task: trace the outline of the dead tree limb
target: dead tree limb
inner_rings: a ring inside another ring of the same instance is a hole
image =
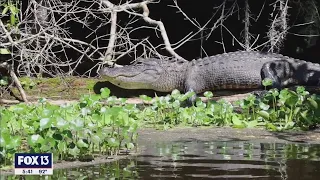
[[[164,25],[161,21],[157,21],[153,19],[150,18],[149,15],[150,12],[148,8],[147,4],[152,2],[152,0],[148,0],[138,3],[127,3],[120,5],[115,5],[109,1],[107,0],[101,0],[102,4],[106,5],[109,8],[105,11],[111,11],[111,17],[113,13],[124,11],[130,14],[134,14],[134,15],[142,17],[146,22],[150,24],[155,25],[159,28],[166,50],[177,59],[184,59],[173,50]],[[111,44],[115,42],[112,36],[112,31],[116,30],[115,29],[114,27],[110,32],[111,34],[109,42],[108,49],[114,46],[114,44]],[[136,13],[128,11],[128,10],[132,9],[136,9],[140,7],[143,11],[143,13],[141,14]],[[112,24],[116,23],[113,21],[116,21],[116,16],[115,18],[111,18],[113,22],[112,23]]]
[[[105,57],[106,61],[110,61],[112,58],[112,56],[114,49],[116,37],[117,20],[117,12],[113,11],[111,13],[111,21],[110,34],[110,38],[108,44],[107,51],[106,49]]]

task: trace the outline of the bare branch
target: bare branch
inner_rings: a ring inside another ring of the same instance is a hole
[[[111,22],[110,33],[110,37],[108,46],[105,56],[107,61],[111,60],[112,58],[112,54],[116,38],[116,34],[117,20],[117,12],[112,11],[111,14]]]
[[[131,3],[126,3],[122,5],[117,6],[111,3],[110,1],[106,0],[101,0],[102,3],[108,7],[107,11],[118,12],[124,11],[128,13],[133,14],[137,16],[141,16],[147,23],[155,25],[158,27],[160,31],[166,48],[168,52],[176,58],[179,59],[183,59],[182,57],[175,52],[171,46],[170,40],[169,39],[164,25],[161,21],[157,21],[150,18],[149,15],[149,10],[147,6],[148,2],[149,3],[153,1],[147,0],[139,3],[135,3],[129,4]],[[133,9],[138,9],[136,8],[141,8],[143,11],[142,15],[140,14],[128,11],[128,10]],[[111,43],[114,42],[114,39],[111,39],[115,37],[110,37]],[[112,31],[115,29],[114,28],[110,30]],[[114,21],[112,24],[115,23]],[[110,44],[109,43],[110,46],[109,47],[112,45]],[[113,20],[116,21],[116,20],[117,19]]]

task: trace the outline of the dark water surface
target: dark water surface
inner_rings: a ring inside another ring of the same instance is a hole
[[[246,141],[216,142],[188,141],[188,142],[161,143],[147,146],[145,152],[139,156],[110,163],[93,166],[70,169],[55,170],[53,176],[43,179],[316,179],[320,179],[320,144],[263,143]]]

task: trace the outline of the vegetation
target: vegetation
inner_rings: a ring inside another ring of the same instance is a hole
[[[23,103],[7,107],[1,107],[1,129],[0,134],[1,166],[4,167],[12,164],[14,152],[53,152],[55,161],[60,160],[70,160],[74,159],[83,160],[93,159],[97,155],[115,155],[122,149],[130,150],[136,147],[137,127],[153,127],[159,129],[167,129],[176,126],[231,126],[236,128],[255,127],[264,127],[273,131],[279,131],[291,129],[307,129],[312,125],[319,123],[320,119],[319,96],[311,95],[302,87],[298,87],[295,91],[284,89],[280,91],[273,89],[269,90],[261,99],[251,95],[243,100],[239,100],[232,104],[223,100],[217,101],[210,100],[213,94],[209,91],[204,94],[208,101],[203,103],[199,98],[194,106],[185,106],[185,101],[192,96],[192,91],[182,95],[178,90],[174,90],[170,96],[152,98],[144,95],[140,97],[145,103],[141,106],[126,103],[126,99],[110,96],[110,90],[106,88],[101,89],[101,95],[83,95],[78,102],[59,106],[47,103],[45,98],[41,98],[38,104],[27,104]],[[268,81],[263,81],[266,86]]]
[[[44,98],[39,100],[39,104],[35,105],[20,104],[12,106],[8,108],[1,107],[1,131],[0,140],[1,160],[2,166],[11,165],[13,160],[14,153],[19,152],[53,152],[55,160],[65,160],[76,159],[85,160],[92,159],[94,155],[115,155],[123,148],[129,150],[135,147],[136,133],[139,121],[134,117],[136,109],[134,105],[125,105],[120,101],[109,96],[109,92],[106,88],[101,95],[93,96],[84,95],[80,100],[79,103],[69,104],[59,106],[48,104]],[[108,99],[108,105],[103,105],[100,100]],[[114,104],[120,102],[119,106]]]
[[[236,101],[234,105],[224,100],[203,102],[199,100],[196,102],[196,106],[186,107],[181,106],[181,102],[193,95],[192,93],[180,94],[179,91],[173,91],[170,96],[156,98],[154,103],[151,106],[144,109],[141,114],[147,124],[151,124],[156,127],[170,128],[170,127],[178,125],[195,126],[230,126],[238,128],[266,127],[268,130],[279,131],[296,128],[307,129],[311,126],[319,122],[320,114],[320,110],[318,106],[320,102],[320,97],[315,95],[309,96],[309,93],[302,87],[298,87],[296,91],[285,89],[279,91],[275,89],[271,90],[261,98],[257,98],[253,95],[249,95],[246,99]],[[207,91],[204,95],[209,99],[212,97],[212,93]],[[149,100],[149,97],[141,97],[145,100]]]
[[[21,77],[19,80],[23,88],[28,96],[29,101],[37,101],[41,97],[45,97],[51,100],[78,100],[81,95],[86,94],[94,94],[94,87],[97,82],[97,78],[68,77],[60,78],[62,77],[50,78],[42,78]],[[8,92],[8,86],[11,82],[10,81],[10,77],[4,75],[0,81],[0,96],[4,99],[13,100],[16,98],[13,96],[19,96],[19,91],[15,88],[10,88],[11,92],[11,95],[9,90]]]

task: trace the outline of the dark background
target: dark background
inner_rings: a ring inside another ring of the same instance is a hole
[[[283,45],[280,49],[279,53],[296,58],[314,62],[320,62],[320,44],[319,37],[305,37],[312,34],[319,34],[320,28],[320,23],[319,16],[311,18],[316,23],[303,26],[294,27],[292,25],[310,22],[310,13],[313,7],[319,10],[320,2],[316,4],[319,7],[308,6],[308,0],[302,1],[292,0],[288,2],[290,7],[288,12],[289,16],[288,26],[291,27],[289,30]],[[191,32],[197,32],[198,29],[192,25],[189,21],[185,20],[183,15],[176,10],[178,9],[168,6],[174,3],[170,0],[160,0],[159,3],[148,5],[150,12],[150,17],[156,20],[161,20],[165,26],[170,40],[173,45]],[[227,52],[237,51],[243,49],[233,38],[228,31],[219,27],[211,35],[209,39],[203,41],[203,46],[206,53],[200,51],[201,41],[195,40],[188,42],[176,50],[179,55],[188,60],[196,59],[206,56],[210,56],[224,52],[222,45],[215,41],[221,42],[221,35],[223,35],[223,41]],[[249,0],[249,3],[252,17],[251,21],[250,32],[255,36],[260,35],[259,40],[254,44],[258,45],[268,41],[267,33],[271,22],[273,18],[270,16],[274,7],[270,4],[274,3],[274,0]],[[195,18],[202,26],[217,12],[214,7],[218,6],[224,1],[220,0],[200,0],[196,1],[186,0],[178,0],[179,7],[191,18]],[[244,17],[244,0],[237,0],[238,8],[235,13],[222,23],[239,40],[243,43]],[[89,42],[96,36],[86,37],[91,31],[85,28],[80,24],[76,22],[69,22],[66,26],[72,34],[72,37],[84,41]],[[163,43],[160,33],[150,29],[141,29],[131,34],[131,38],[140,39],[149,37],[149,41],[155,46]],[[83,63],[79,67],[76,71],[80,74],[91,68],[97,62],[84,59]],[[130,18],[127,13],[123,12],[118,13],[118,24],[123,27],[129,22]],[[119,64],[127,64],[134,60],[133,56],[127,55],[116,62]],[[104,34],[108,34],[111,27],[107,26],[100,27],[95,35]],[[219,11],[211,22],[203,32],[205,34],[209,33],[213,24],[220,15]],[[132,28],[149,25],[141,19],[133,24]],[[77,59],[80,54],[71,51],[67,53],[69,58]],[[97,19],[92,19],[93,23],[90,25],[93,29],[102,23]],[[160,54],[170,56],[166,50],[162,46],[157,49]],[[107,46],[108,40],[100,40],[98,46]],[[229,0],[225,7],[229,8],[234,2],[234,0]],[[113,0],[112,3],[117,4],[121,4],[126,1]],[[258,49],[260,51],[268,51],[268,47],[265,46]],[[92,6],[90,3],[82,3],[81,6],[86,7]],[[293,34],[305,34],[306,36],[298,36]],[[200,38],[200,34],[193,38]],[[135,3],[141,1],[131,1]],[[137,53],[142,53],[142,49]],[[259,13],[260,17],[256,19]],[[251,41],[253,44],[254,37]]]

